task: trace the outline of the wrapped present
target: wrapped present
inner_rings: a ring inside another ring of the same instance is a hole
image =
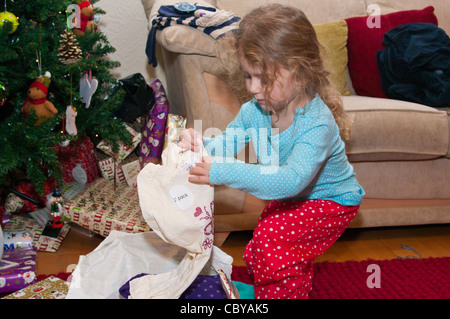
[[[167,117],[170,108],[163,85],[157,78],[150,85],[154,92],[155,102],[154,107],[147,112],[145,125],[142,132],[142,140],[139,146],[139,159],[141,163],[141,167],[148,163],[158,163],[160,159],[164,143],[164,139]]]
[[[116,182],[125,184],[126,182],[124,175],[119,162],[115,161],[114,158],[100,152],[96,152],[97,157],[100,170],[101,173],[103,177],[104,178],[108,180],[114,180],[114,176],[116,180]]]
[[[5,211],[9,213],[16,213],[20,212],[23,208],[24,204],[24,200],[15,194],[13,193],[9,193],[6,198],[5,203]]]
[[[178,115],[172,114],[169,113],[167,119],[165,134],[164,146],[163,149],[165,149],[169,143],[178,143],[178,140],[182,130],[186,128],[186,122],[187,120],[185,116]]]
[[[46,226],[49,222],[53,221],[53,218],[51,210],[51,204],[53,193],[49,193],[46,197],[46,201],[47,203],[46,207],[39,209],[29,213],[28,215],[34,219],[40,226]],[[68,201],[74,196],[85,188],[87,184],[76,182],[72,182],[63,185],[58,189],[62,197],[63,201]]]
[[[146,232],[151,230],[143,218],[139,203],[137,188],[121,184],[114,186],[114,182],[101,178],[99,178],[74,197],[64,205],[64,219],[79,225],[105,237],[113,230],[135,233],[136,232]]]
[[[32,248],[33,246],[33,235],[30,231],[26,230],[16,230],[14,231],[5,231],[4,234],[4,243],[3,241],[4,249],[10,250],[22,248]]]
[[[112,149],[112,145],[103,139],[96,147],[106,154],[116,159],[116,161],[120,163],[122,161],[129,155],[130,155],[140,142],[141,140],[141,133],[137,132],[129,126],[125,124],[126,129],[129,131],[132,137],[132,143],[129,145],[127,145],[122,142],[119,143],[119,149],[117,153],[114,153]]]
[[[4,250],[3,259],[0,260],[0,293],[6,293],[16,291],[24,288],[36,282],[36,276],[35,272],[37,253],[35,247],[28,247],[30,248],[8,249]]]
[[[35,185],[31,182],[22,182],[16,187],[16,191],[20,193],[23,198],[29,198],[29,200],[24,199],[21,203],[21,210],[26,211],[33,211],[40,208],[45,205],[45,196],[40,196],[35,188]],[[49,185],[49,181],[46,181],[44,188],[44,193],[51,192]],[[54,181],[52,178],[51,180],[54,186]],[[36,203],[40,203],[39,205]],[[16,197],[19,198],[19,196]],[[17,212],[19,211],[14,211]]]
[[[137,155],[133,154],[135,156],[130,156],[126,163],[121,163],[121,167],[126,181],[127,181],[128,186],[131,186],[136,187],[137,185],[137,175],[139,174],[140,170],[140,163],[138,158]]]
[[[137,175],[140,170],[140,166],[139,161],[137,155],[133,153],[124,160],[120,162],[115,161],[114,158],[110,157],[105,154],[96,151],[96,155],[100,162],[98,162],[102,176],[108,180],[114,180],[115,175],[116,182],[126,184],[129,186],[137,186]]]
[[[63,299],[66,297],[70,283],[59,278],[55,276],[51,276],[17,291],[6,296],[2,299]]]
[[[3,229],[3,225],[4,225],[6,219],[5,214],[6,216],[4,208],[1,205],[0,207],[0,228]],[[9,216],[10,216],[10,214],[6,214]]]
[[[33,239],[33,246],[40,251],[52,252],[56,252],[59,248],[62,242],[71,228],[69,224],[64,224],[57,238],[54,238],[43,235],[42,234],[45,227],[40,225],[37,221],[31,218],[24,217],[20,215],[13,215],[7,224],[5,225],[4,230],[5,232],[20,231],[28,231],[32,233]]]
[[[99,177],[99,172],[96,158],[94,152],[94,145],[87,135],[77,140],[72,142],[67,146],[56,145],[56,149],[57,155],[62,168],[63,180],[66,182],[71,182],[75,181],[87,184],[91,183]]]

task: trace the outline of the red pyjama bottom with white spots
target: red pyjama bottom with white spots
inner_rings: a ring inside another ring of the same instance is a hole
[[[255,298],[260,299],[267,299],[308,298],[308,294],[312,290],[313,270],[314,259],[325,252],[341,235],[357,213],[359,206],[344,206],[328,200],[311,200],[278,202],[274,200],[266,206],[260,217],[252,239],[247,245],[243,256],[250,274],[253,278],[254,282]]]

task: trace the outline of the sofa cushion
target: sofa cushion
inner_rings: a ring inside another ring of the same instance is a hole
[[[331,81],[342,95],[350,95],[350,91],[347,88],[347,27],[347,23],[343,20],[333,22],[320,24],[313,24],[319,41],[325,49],[325,57],[327,62],[327,66],[331,73],[329,77]],[[159,44],[169,51],[184,54],[195,54],[212,57],[216,55],[215,40],[210,36],[199,31],[184,25],[174,25],[157,32],[156,37]]]
[[[275,3],[292,6],[301,9],[312,23],[315,24],[330,22],[354,16],[366,15],[366,8],[365,1],[361,0],[348,0],[344,1],[324,0],[316,0],[314,1],[308,0],[246,0],[216,0],[217,6],[220,9],[232,11],[238,16],[242,17],[250,11],[259,6],[271,3]]]
[[[369,4],[374,4],[379,6],[381,14],[387,14],[400,11],[409,10],[420,10],[427,6],[433,6],[435,10],[434,13],[437,18],[439,27],[443,29],[450,35],[450,19],[448,18],[450,15],[450,6],[448,1],[436,0],[407,0],[409,1],[401,0],[370,0]]]
[[[434,8],[430,6],[421,10],[412,10],[396,12],[379,16],[379,21],[375,16],[365,17],[354,17],[346,19],[348,26],[348,40],[347,44],[348,54],[348,64],[349,72],[354,90],[358,95],[376,97],[386,97],[380,83],[380,77],[377,64],[376,55],[377,51],[383,49],[382,41],[385,33],[395,27],[404,24],[416,22],[425,22],[437,24],[437,19],[434,13]]]
[[[325,52],[324,51],[325,66],[332,72],[329,76],[330,80],[335,86],[338,91],[343,95],[350,95],[350,92],[347,88],[347,76],[346,72],[348,59],[347,54],[347,24],[343,19],[338,21],[321,24],[315,24],[314,28],[316,32],[318,40],[323,45]]]
[[[449,145],[449,125],[447,112],[414,103],[388,99],[357,96],[343,96],[344,107],[353,122],[351,138],[346,149],[349,160],[353,162],[368,161],[419,160],[423,160],[447,156]]]

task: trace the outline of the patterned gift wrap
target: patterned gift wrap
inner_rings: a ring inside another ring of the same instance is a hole
[[[156,79],[148,85],[153,89],[155,101],[154,107],[150,110],[148,112],[146,116],[146,123],[142,133],[142,140],[139,146],[139,158],[141,163],[141,167],[143,167],[148,163],[158,163],[160,159],[163,148],[167,118],[170,108],[166,93],[162,84],[159,79]]]
[[[99,171],[97,161],[94,152],[94,145],[87,135],[77,140],[70,142],[69,146],[63,147],[59,145],[56,148],[57,155],[62,168],[63,180],[66,182],[71,182],[75,181],[82,182],[89,184],[99,177]]]
[[[51,276],[47,278],[29,286],[4,297],[3,299],[64,299],[68,292],[70,282],[62,280],[55,276]]]
[[[169,143],[178,143],[179,137],[182,131],[186,128],[186,124],[187,120],[185,116],[178,115],[169,113],[167,119],[165,134],[164,146],[163,149],[167,147]]]
[[[137,176],[140,170],[140,164],[137,155],[133,153],[120,163],[116,161],[111,157],[101,152],[95,152],[97,158],[101,173],[104,178],[108,180],[114,180],[114,174],[117,182],[126,184],[129,186],[137,186]],[[115,165],[115,173],[114,170],[114,163]]]
[[[141,141],[142,135],[134,130],[132,128],[125,124],[126,128],[132,137],[132,142],[130,145],[126,145],[122,142],[119,142],[119,149],[117,153],[113,153],[113,148],[111,144],[104,140],[101,141],[96,147],[106,154],[110,156],[115,157],[117,162],[121,162],[129,155],[130,155]]]
[[[22,289],[36,282],[35,268],[37,255],[36,248],[32,247],[28,248],[9,249],[5,250],[2,259],[8,262],[17,263],[14,266],[0,269],[0,293],[8,293]],[[3,261],[0,265],[4,263]]]
[[[69,224],[64,224],[57,238],[48,237],[43,235],[42,234],[44,227],[38,224],[35,220],[31,218],[27,218],[19,215],[13,215],[9,221],[4,227],[4,231],[18,231],[27,230],[33,233],[33,246],[37,248],[40,251],[52,252],[56,252],[59,248],[62,242],[71,228]]]
[[[100,178],[88,186],[71,200],[65,203],[64,208],[64,219],[75,223],[105,237],[113,230],[133,233],[140,232],[146,232],[151,230],[143,218],[139,203],[137,188],[118,183],[114,187],[115,182]]]

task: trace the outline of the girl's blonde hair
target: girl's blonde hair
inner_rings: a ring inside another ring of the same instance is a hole
[[[293,79],[299,83],[306,83],[303,89],[305,93],[313,96],[316,92],[330,109],[340,130],[340,134],[343,139],[350,139],[351,121],[344,111],[341,97],[328,78],[329,71],[325,69],[321,53],[322,48],[318,41],[314,28],[303,12],[296,8],[275,4],[270,4],[255,9],[246,15],[240,23],[239,29],[223,40],[222,44],[232,48],[233,53],[227,56],[228,64],[231,56],[235,66],[238,65],[238,57],[240,53],[250,64],[259,66],[263,71],[262,79],[268,93],[276,80],[276,66],[280,66],[292,72]],[[236,81],[230,84],[241,93],[244,87],[243,76],[238,76],[233,71],[230,77]],[[228,69],[236,71],[238,67]]]

